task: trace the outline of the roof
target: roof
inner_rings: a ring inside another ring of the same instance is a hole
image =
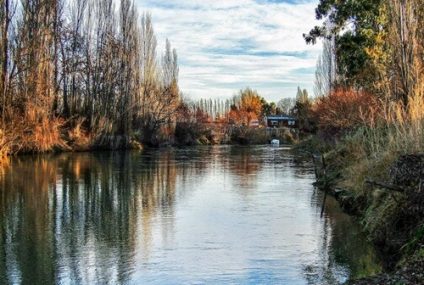
[[[287,116],[280,115],[282,116],[275,115],[277,116],[270,116],[264,117],[268,120],[292,120],[296,121],[297,119],[293,117]]]

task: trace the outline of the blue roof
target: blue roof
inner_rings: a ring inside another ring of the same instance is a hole
[[[269,120],[295,120],[293,121],[297,120],[293,117],[287,116],[267,116],[266,119]]]

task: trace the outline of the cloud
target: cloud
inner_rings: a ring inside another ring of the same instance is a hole
[[[276,101],[284,97],[295,96],[297,85],[312,90],[316,59],[320,51],[320,46],[307,46],[301,35],[317,24],[314,18],[317,1],[285,0],[285,1],[269,0],[136,0],[141,11],[151,11],[159,44],[163,47],[166,38],[169,38],[173,46],[178,52],[180,63],[180,85],[183,92],[194,99],[205,98],[229,97],[240,89],[249,86],[258,90],[261,95],[270,100]]]

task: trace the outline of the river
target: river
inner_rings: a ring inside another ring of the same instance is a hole
[[[295,158],[287,147],[276,148],[265,146],[246,147],[234,146],[217,146],[182,149],[146,150],[142,152],[108,152],[56,154],[14,157],[0,172],[0,284],[336,284],[381,270],[380,261],[352,218],[342,213],[334,199],[327,199],[324,215],[320,215],[323,195],[313,187],[314,173],[311,163]]]

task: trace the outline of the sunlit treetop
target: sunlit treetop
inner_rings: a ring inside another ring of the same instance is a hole
[[[322,25],[313,27],[304,37],[307,44],[315,44],[319,38],[324,39],[328,39],[334,36],[335,40],[335,51],[337,63],[337,72],[342,81],[350,85],[372,86],[372,83],[367,81],[374,77],[369,74],[376,70],[378,63],[384,61],[384,51],[386,50],[384,40],[386,32],[385,27],[387,22],[386,11],[386,3],[382,0],[320,0],[316,10],[316,18],[323,21]]]
[[[371,27],[375,27],[377,17],[379,14],[381,6],[384,2],[381,0],[349,0],[345,1],[337,0],[320,0],[320,1],[315,11],[317,20],[327,20],[320,26],[316,26],[310,30],[310,32],[303,35],[307,43],[315,44],[318,38],[328,37],[332,34],[337,34],[348,26],[355,31]]]

